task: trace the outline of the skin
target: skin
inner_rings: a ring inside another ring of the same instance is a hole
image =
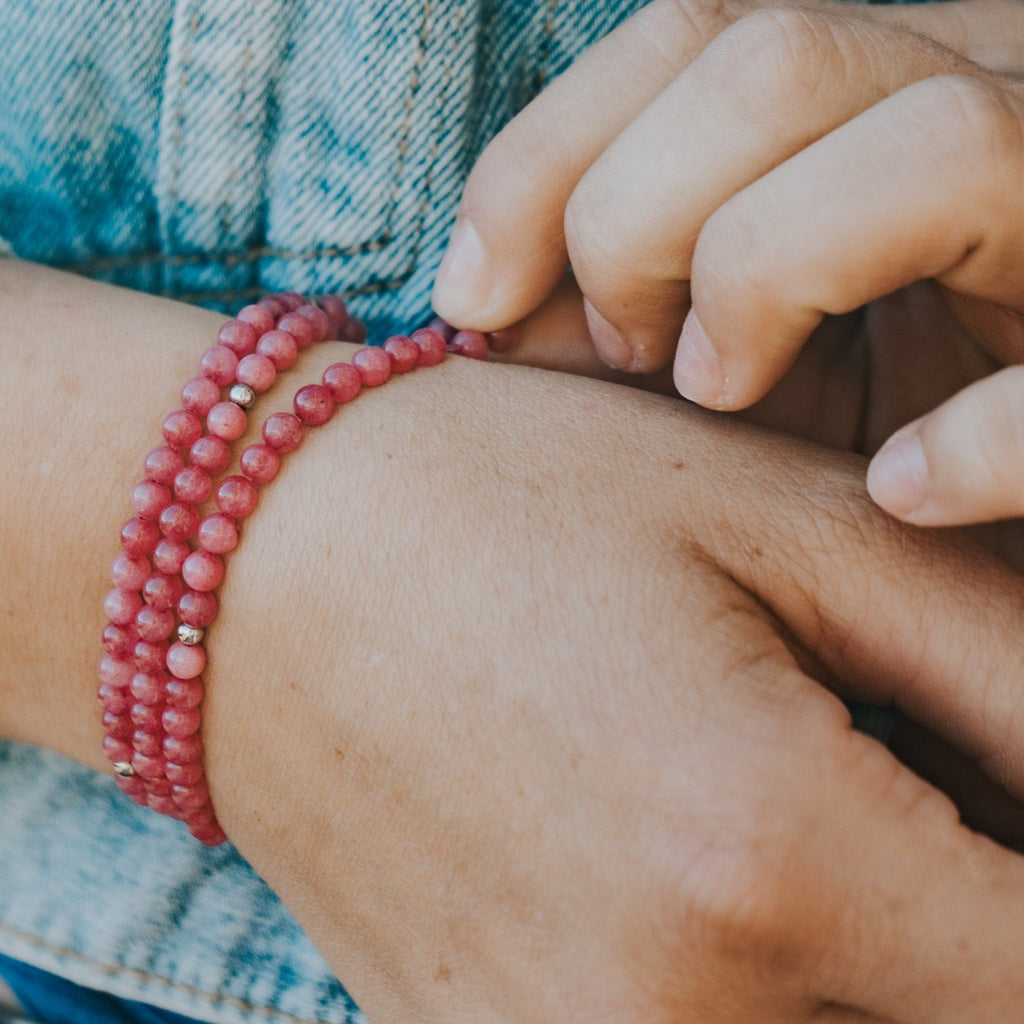
[[[204,725],[211,791],[230,838],[287,902],[372,1021],[685,1021],[699,1024],[1016,1021],[1024,998],[1018,952],[1024,939],[1024,859],[963,827],[952,803],[873,741],[852,731],[844,706],[817,679],[840,680],[849,693],[897,704],[944,735],[1016,794],[1024,793],[1024,709],[1016,695],[1024,592],[1019,577],[960,537],[903,528],[872,508],[859,482],[864,463],[658,397],[545,371],[451,360],[364,396],[309,438],[260,500],[221,592],[223,611],[210,635]],[[220,319],[202,311],[9,262],[0,265],[5,494],[0,542],[9,580],[0,595],[0,626],[7,657],[0,731],[101,767],[99,718],[93,696],[104,575],[158,409],[169,407]],[[304,359],[303,380],[345,351],[335,344]],[[50,416],[55,375],[67,400]],[[285,400],[297,383],[293,374],[267,407]]]
[[[606,365],[647,374],[671,364],[681,394],[712,409],[735,410],[753,405],[779,383],[827,315],[844,315],[924,279],[938,285],[948,321],[999,367],[1024,356],[1022,284],[1024,204],[1019,184],[1024,161],[1024,10],[1012,0],[986,0],[888,9],[855,5],[655,0],[585,55],[497,137],[474,169],[436,290],[435,307],[452,323],[488,330],[529,319],[558,285],[569,263],[589,337]],[[933,409],[922,409],[873,460],[867,483],[874,499],[896,516],[924,525],[985,521],[1024,513],[1022,371],[1010,365]],[[927,373],[939,354],[925,351],[902,371],[909,379]]]

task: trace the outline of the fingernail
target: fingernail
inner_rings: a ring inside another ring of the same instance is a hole
[[[447,250],[439,267],[434,287],[433,304],[446,320],[457,322],[476,317],[486,306],[491,292],[491,279],[483,244],[475,228],[469,219],[464,218],[457,221],[452,233]]]
[[[725,397],[727,382],[719,358],[694,310],[691,309],[684,322],[676,355],[673,374],[676,387],[684,397],[699,404],[713,407],[719,405]]]
[[[902,516],[910,514],[919,509],[928,498],[930,489],[928,465],[923,447],[917,430],[906,428],[888,440],[874,457],[869,465],[867,475],[867,487],[873,500],[892,514]]]
[[[632,349],[617,329],[594,308],[588,300],[583,300],[589,332],[599,357],[609,368],[621,370],[629,367],[635,357]]]

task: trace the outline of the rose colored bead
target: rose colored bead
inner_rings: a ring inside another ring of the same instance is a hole
[[[249,305],[240,310],[236,318],[240,321],[250,323],[256,331],[257,337],[274,328],[276,319],[267,311],[256,305]]]
[[[410,338],[419,349],[418,365],[423,366],[433,366],[443,362],[446,354],[446,343],[444,335],[434,328],[429,327],[416,330]]]
[[[120,538],[123,549],[130,555],[151,554],[154,550],[160,538],[159,526],[151,520],[144,520],[137,516],[127,521],[122,528]]]
[[[193,835],[197,836],[197,830],[206,829],[212,827],[217,827],[216,817],[211,804],[209,802],[201,806],[184,812],[183,818]]]
[[[252,324],[236,319],[228,322],[221,327],[217,337],[218,343],[230,349],[240,358],[254,351],[257,340],[257,332]]]
[[[208,626],[215,620],[218,610],[218,602],[216,596],[212,593],[189,590],[184,593],[178,603],[178,613],[183,622],[196,628],[204,628]]]
[[[504,353],[509,351],[514,347],[517,337],[516,327],[509,327],[502,329],[487,333],[486,338],[488,347],[492,353]]]
[[[179,814],[178,810],[172,799],[169,795],[166,796],[155,794],[151,791],[147,796],[146,802],[149,808],[157,812],[171,817],[178,818]]]
[[[187,585],[193,590],[201,592],[213,591],[223,581],[224,571],[224,562],[216,555],[203,550],[199,550],[191,553],[186,559],[182,567],[182,577]]]
[[[427,325],[425,329],[434,331],[441,335],[447,345],[457,333],[457,329],[440,317],[435,316]]]
[[[308,323],[312,332],[311,343],[318,343],[333,337],[337,337],[337,328],[332,328],[332,320],[323,309],[311,304],[305,304],[296,311],[296,315]],[[286,320],[282,320],[280,327],[291,331],[292,327],[284,325]]]
[[[240,361],[236,375],[237,382],[248,385],[258,394],[267,391],[276,380],[277,370],[271,359],[265,355],[254,353],[246,356]]]
[[[182,738],[195,734],[199,731],[201,717],[198,709],[191,709],[187,710],[172,708],[168,708],[164,711],[162,721],[164,730],[167,735]]]
[[[155,573],[146,579],[143,586],[142,597],[147,604],[159,611],[175,608],[184,590],[179,576]]]
[[[130,698],[122,692],[118,691],[117,707],[104,705],[105,709],[102,718],[102,724],[106,735],[116,740],[131,740],[135,727],[129,715],[118,709],[127,699],[128,707],[124,710],[129,710],[132,705]],[[130,756],[125,760],[130,760]]]
[[[151,642],[139,639],[133,650],[133,656],[136,667],[140,673],[153,674],[161,672],[164,668],[169,646],[166,641]]]
[[[151,757],[162,755],[163,743],[163,733],[152,733],[138,728],[131,735],[131,742],[135,751],[143,755]]]
[[[257,503],[258,493],[254,484],[243,476],[233,475],[222,481],[217,488],[215,499],[217,506],[221,512],[236,519],[243,519],[252,513]]]
[[[383,349],[391,359],[391,368],[393,373],[407,373],[417,366],[420,352],[419,347],[407,337],[402,335],[396,335],[389,338],[384,342]]]
[[[163,537],[157,545],[152,557],[154,568],[165,574],[175,575],[180,573],[181,566],[191,549],[183,540],[167,537]]]
[[[202,422],[196,414],[184,409],[173,412],[165,419],[161,429],[164,437],[168,444],[175,448],[182,449],[189,448],[202,434]]]
[[[361,376],[357,368],[349,363],[336,363],[327,367],[322,376],[322,383],[327,387],[336,403],[343,404],[351,401],[360,393],[362,386]]]
[[[135,617],[142,604],[142,600],[136,591],[126,591],[116,588],[108,593],[103,606],[107,618],[115,625],[126,626],[134,622]]]
[[[312,321],[302,314],[300,310],[314,307],[301,306],[297,311],[287,313],[278,323],[278,329],[286,332],[294,338],[298,350],[302,351],[318,340],[322,340],[322,336],[318,336]]]
[[[196,708],[201,704],[205,691],[205,687],[201,678],[183,679],[172,677],[167,680],[165,687],[166,693],[166,702],[168,707],[186,710]]]
[[[198,530],[198,540],[201,547],[205,550],[214,554],[224,554],[234,550],[237,546],[239,537],[237,524],[234,519],[221,513],[209,516],[201,521]]]
[[[189,466],[176,475],[174,482],[174,495],[180,501],[195,504],[200,504],[208,498],[212,491],[212,478],[209,472],[198,466]]]
[[[209,824],[197,825],[188,822],[189,829],[194,838],[206,845],[212,847],[219,846],[227,841],[227,835],[215,820]]]
[[[175,502],[168,505],[161,513],[159,519],[159,526],[164,535],[172,539],[182,541],[194,534],[198,525],[199,517],[198,511],[193,505],[180,502]]]
[[[278,371],[285,370],[294,364],[298,351],[298,346],[295,338],[286,331],[275,329],[264,334],[257,343],[257,353],[265,356],[271,360]]]
[[[114,657],[121,660],[130,658],[137,636],[131,626],[121,625],[110,623],[103,629],[102,640],[104,650]]]
[[[200,370],[203,376],[207,377],[219,388],[225,387],[234,382],[239,359],[238,355],[225,345],[215,345],[207,350],[203,355],[200,361]]]
[[[307,300],[302,294],[292,290],[278,292],[274,297],[285,305],[286,309],[290,311],[294,311],[306,304]]]
[[[210,411],[207,417],[207,428],[210,433],[227,441],[237,440],[246,430],[248,419],[244,410],[234,403],[227,401],[216,404]]]
[[[102,750],[111,762],[132,762],[134,751],[129,739],[108,735],[103,738]]]
[[[260,308],[268,312],[273,317],[275,321],[289,310],[288,304],[282,300],[277,296],[272,295],[261,298],[256,305]]]
[[[341,338],[350,318],[345,302],[339,296],[332,294],[324,294],[316,297],[315,301],[316,305],[327,317],[332,330],[328,337],[337,339]]]
[[[102,658],[99,668],[99,677],[101,682],[120,689],[127,689],[135,672],[134,661],[116,658],[108,654]]]
[[[193,465],[200,467],[213,475],[218,475],[228,468],[231,461],[231,447],[223,438],[211,436],[204,436],[196,441],[191,448],[191,456]]]
[[[139,590],[150,573],[151,569],[148,558],[143,555],[132,556],[122,551],[115,559],[111,571],[111,578],[114,585],[120,589],[128,591]]]
[[[157,519],[162,510],[172,501],[170,489],[164,485],[147,480],[136,485],[131,494],[131,505],[136,514],[142,519]]]
[[[303,430],[301,421],[294,415],[289,413],[275,413],[268,417],[262,428],[262,434],[265,441],[271,448],[280,453],[292,452],[298,448],[303,438]]]
[[[205,376],[200,376],[192,379],[183,386],[181,393],[181,400],[184,408],[195,413],[200,416],[205,416],[209,411],[220,399],[220,388],[214,380]]]
[[[185,811],[196,810],[210,803],[210,795],[208,786],[204,780],[191,785],[175,785],[172,790],[172,798],[178,807]]]
[[[139,671],[132,678],[129,689],[136,702],[149,706],[162,705],[164,701],[166,676],[158,669],[157,672],[149,672]]]
[[[198,761],[202,758],[203,746],[199,734],[194,734],[185,738],[170,736],[166,737],[164,743],[164,755],[167,761],[172,761],[177,764],[186,764]]]
[[[296,416],[304,423],[311,426],[321,425],[330,419],[334,411],[335,403],[329,389],[323,385],[311,384],[302,387],[298,390],[293,400]]]
[[[202,674],[206,664],[206,654],[204,648],[200,645],[187,645],[179,641],[172,644],[166,655],[166,665],[169,672],[178,679],[193,679]]]
[[[132,706],[130,714],[136,728],[155,733],[162,731],[161,723],[162,707],[147,705],[137,701]]]
[[[367,338],[367,329],[365,324],[361,321],[351,316],[339,333],[339,340],[361,345],[364,344]]]
[[[268,445],[264,444],[250,445],[244,450],[240,458],[240,468],[243,475],[248,479],[257,484],[264,484],[275,478],[280,468],[280,458],[277,452]]]
[[[135,625],[139,638],[149,642],[160,642],[165,640],[174,632],[175,624],[175,617],[172,610],[159,610],[147,604],[136,614]]]
[[[450,343],[453,351],[458,354],[471,359],[484,360],[488,357],[489,351],[485,337],[481,332],[473,330],[460,330],[455,334]]]
[[[362,384],[370,387],[383,385],[391,375],[391,359],[381,348],[364,347],[355,352],[351,361],[360,373]]]
[[[115,781],[120,790],[130,799],[141,806],[146,806],[147,782],[139,776],[123,777],[118,776]],[[126,759],[118,757],[111,759],[116,761],[131,760],[130,756]]]
[[[98,698],[106,713],[116,716],[126,716],[135,702],[129,689],[113,686],[107,683],[101,683],[97,693]]]
[[[145,461],[145,470],[147,479],[155,483],[170,486],[173,482],[175,476],[184,466],[184,461],[180,452],[164,444],[150,452]]]
[[[168,761],[166,768],[166,779],[175,786],[186,787],[192,787],[204,779],[204,772],[202,762],[197,761],[186,764],[178,764]]]

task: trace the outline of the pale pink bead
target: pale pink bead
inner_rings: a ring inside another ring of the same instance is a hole
[[[147,796],[146,802],[149,808],[158,813],[177,818],[179,814],[178,810],[172,799],[169,795],[165,796],[150,792]]]
[[[164,421],[161,428],[164,437],[168,444],[175,448],[182,449],[189,448],[202,434],[202,422],[196,414],[185,409],[172,412]]]
[[[275,413],[268,417],[262,428],[262,434],[265,441],[271,448],[280,453],[286,453],[296,450],[301,443],[303,436],[302,422],[295,415],[288,413]]]
[[[339,296],[332,294],[316,296],[315,304],[328,318],[330,330],[326,337],[334,339],[341,338],[350,318],[345,302]]]
[[[203,750],[203,745],[198,733],[184,738],[170,736],[166,737],[164,743],[164,755],[166,759],[180,765],[187,764],[201,760]]]
[[[147,791],[151,794],[170,797],[173,786],[165,777],[160,779],[150,781],[147,786]],[[165,765],[165,775],[166,773],[166,763]]]
[[[102,718],[102,724],[105,734],[117,740],[130,740],[136,730],[129,713],[132,703],[130,695],[118,690],[116,705],[120,708],[127,700],[127,707],[122,710],[117,710],[108,707],[104,704],[105,709]]]
[[[343,404],[351,401],[360,393],[362,386],[361,377],[357,368],[349,363],[336,363],[327,367],[322,376],[322,383],[327,387],[336,403]]]
[[[369,387],[380,386],[388,380],[391,374],[391,359],[381,348],[362,347],[352,356],[352,363],[360,373],[362,384]]]
[[[166,658],[167,669],[175,677],[179,679],[193,679],[202,674],[206,664],[206,654],[204,648],[200,645],[187,645],[178,641],[171,645]]]
[[[204,771],[201,761],[197,761],[186,764],[177,764],[168,760],[166,767],[166,779],[177,787],[192,787],[204,779]]]
[[[131,708],[131,718],[136,728],[152,733],[162,732],[161,720],[162,716],[162,707],[158,705],[147,705],[137,701]]]
[[[133,696],[128,689],[121,687],[116,687],[106,683],[101,683],[97,692],[97,696],[105,712],[117,717],[126,716],[134,702]],[[104,726],[106,731],[110,732],[105,722]]]
[[[446,354],[446,343],[445,336],[436,329],[429,327],[415,331],[410,338],[418,347],[420,351],[418,362],[420,366],[433,366],[443,362]]]
[[[109,623],[104,629],[102,635],[102,641],[104,649],[107,653],[119,659],[130,658],[135,643],[138,638],[132,626]]]
[[[152,642],[139,639],[133,649],[133,657],[136,667],[140,673],[149,674],[157,674],[162,672],[165,666],[165,661],[169,646],[167,641],[156,641]]]
[[[391,359],[391,368],[393,373],[407,373],[417,366],[419,358],[419,347],[407,337],[402,335],[395,335],[387,339],[382,347]]]
[[[441,335],[446,344],[451,341],[458,330],[440,317],[435,316],[427,325],[425,329],[434,331]]]
[[[165,698],[165,676],[159,672],[147,672],[139,671],[133,676],[130,686],[130,691],[136,701],[147,706],[154,706],[163,703]]]
[[[137,729],[132,733],[131,742],[134,750],[140,754],[152,757],[161,755],[163,748],[163,734],[150,732],[146,730]]]
[[[221,327],[217,337],[218,343],[230,349],[240,358],[254,351],[257,340],[257,332],[252,324],[236,319],[228,322]]]
[[[115,782],[119,789],[135,803],[146,806],[147,782],[140,776],[135,775],[128,777],[116,777]],[[121,757],[111,757],[111,760],[116,762],[132,760],[131,755],[127,758]]]
[[[111,571],[111,578],[115,587],[126,591],[139,590],[149,575],[151,570],[148,558],[143,555],[132,556],[122,551],[114,560]]]
[[[207,416],[207,428],[210,433],[227,441],[237,440],[245,432],[248,420],[245,411],[233,402],[225,401],[217,404],[212,408]]]
[[[159,611],[174,608],[182,595],[183,589],[179,576],[160,573],[154,573],[144,582],[142,594],[145,603]]]
[[[250,445],[244,450],[240,458],[241,473],[256,484],[264,484],[275,478],[280,468],[280,456],[268,445],[264,444]]]
[[[275,320],[285,314],[289,309],[288,305],[277,296],[273,295],[262,297],[256,304],[259,308],[268,312]]]
[[[485,337],[481,332],[473,330],[460,330],[455,334],[450,343],[453,351],[461,356],[478,360],[485,360],[489,353],[487,342]]]
[[[190,466],[183,469],[174,479],[174,495],[180,501],[195,504],[201,503],[209,497],[212,491],[212,478],[209,472],[198,466]]]
[[[144,520],[139,517],[131,518],[123,525],[120,536],[121,544],[124,550],[130,555],[151,554],[154,550],[160,538],[160,532],[157,523],[150,520]]]
[[[216,596],[212,593],[189,590],[183,594],[178,603],[178,613],[183,622],[196,628],[204,628],[210,625],[216,618],[219,606]]]
[[[209,824],[195,825],[189,822],[189,829],[194,838],[206,845],[212,847],[219,846],[227,841],[227,835],[215,820]]]
[[[197,709],[186,710],[173,708],[167,708],[163,713],[162,721],[164,730],[167,735],[182,738],[195,734],[199,729],[201,717]]]
[[[184,813],[183,819],[195,837],[198,830],[217,826],[216,817],[211,803],[207,802],[199,807],[189,810]]]
[[[297,356],[298,350],[296,339],[286,331],[275,329],[264,334],[257,343],[257,353],[265,356],[270,359],[278,371],[285,370],[293,365]]]
[[[317,343],[332,338],[337,338],[340,327],[332,326],[332,320],[325,311],[317,306],[308,303],[296,310],[296,314],[309,323],[312,330],[312,342]],[[283,320],[281,327],[291,330],[290,326],[286,327]]]
[[[257,337],[274,328],[275,318],[267,311],[256,305],[249,305],[240,310],[236,317],[237,320],[250,323],[256,331]]]
[[[333,414],[336,405],[329,389],[323,385],[311,384],[301,387],[295,394],[293,404],[296,416],[304,423],[311,426],[321,425],[329,420]]]
[[[200,376],[192,379],[183,386],[181,393],[181,400],[184,408],[195,413],[200,416],[204,416],[209,412],[210,408],[220,400],[220,387],[210,377]]]
[[[214,590],[223,581],[224,571],[224,564],[218,556],[204,550],[199,550],[191,553],[186,559],[182,567],[182,577],[187,585],[193,590],[200,592],[206,592]]]
[[[184,466],[184,461],[180,452],[169,446],[165,445],[152,450],[145,460],[145,470],[147,479],[161,485],[170,486],[173,482],[175,476]]]
[[[193,535],[198,526],[199,516],[194,505],[182,502],[172,502],[160,513],[159,522],[160,529],[165,536],[172,539],[182,541]]]
[[[339,339],[345,341],[361,345],[366,341],[367,335],[366,325],[358,319],[350,316],[339,332]]]
[[[201,678],[196,678],[185,680],[172,677],[166,682],[166,702],[168,707],[188,710],[199,707],[204,696],[205,688]]]
[[[198,530],[198,540],[201,547],[205,550],[214,554],[224,554],[234,550],[237,546],[239,538],[238,527],[235,520],[219,512],[205,518],[200,522]]]
[[[192,785],[175,785],[172,790],[172,798],[178,807],[185,811],[195,810],[210,803],[210,793],[205,780],[201,780]]]
[[[276,380],[277,370],[270,358],[261,354],[254,353],[246,356],[240,361],[236,375],[238,383],[245,384],[252,388],[257,394],[262,393],[269,389]]]
[[[135,485],[131,495],[131,503],[133,510],[140,518],[149,519],[154,519],[158,518],[162,510],[171,502],[172,498],[170,490],[167,486],[147,480]]]
[[[140,609],[136,616],[135,625],[139,638],[145,641],[152,642],[165,641],[175,630],[175,617],[173,611],[168,609],[160,610],[148,605]]]
[[[294,311],[305,305],[307,300],[303,295],[295,291],[281,291],[274,296],[278,301],[283,303],[288,311]]]
[[[134,662],[127,659],[120,659],[108,654],[102,658],[99,668],[99,677],[102,682],[111,686],[123,689],[127,688],[130,684],[131,679],[135,672]]]
[[[137,613],[142,604],[142,599],[136,591],[127,591],[116,588],[109,592],[104,602],[103,609],[108,619],[116,625],[126,626],[134,622]]]
[[[231,461],[231,449],[229,444],[222,438],[211,436],[204,436],[196,441],[192,446],[190,452],[193,465],[200,467],[213,475],[218,475],[228,468]]]
[[[231,349],[224,345],[215,345],[207,350],[200,359],[200,370],[203,376],[207,377],[219,388],[227,386],[234,382],[239,358]]]
[[[170,537],[165,537],[160,540],[155,549],[152,556],[154,568],[162,573],[173,575],[180,573],[182,563],[191,550],[188,544],[183,540]]]
[[[286,332],[294,338],[298,350],[302,351],[318,340],[322,340],[322,336],[318,337],[312,322],[298,311],[288,313],[278,322],[278,329]],[[313,307],[302,306],[299,310]]]
[[[217,506],[221,512],[236,519],[243,519],[252,513],[257,503],[258,493],[256,488],[251,481],[240,475],[234,475],[228,477],[217,486],[215,499]],[[193,589],[203,589],[197,587]]]
[[[103,752],[112,763],[131,763],[134,753],[133,747],[128,739],[108,735],[104,737],[102,748]]]

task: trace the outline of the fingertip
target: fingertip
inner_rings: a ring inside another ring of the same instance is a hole
[[[476,326],[486,314],[493,289],[493,278],[486,251],[479,233],[470,218],[462,217],[456,223],[436,277],[432,298],[433,308],[448,322],[462,326]]]
[[[627,369],[633,361],[634,356],[633,351],[622,335],[592,304],[587,298],[583,302],[588,329],[596,351],[602,362],[611,369],[622,370]]]
[[[923,508],[930,496],[931,482],[927,458],[917,424],[912,424],[892,436],[876,454],[869,464],[866,483],[869,494],[878,505],[896,517],[910,519]]]
[[[695,309],[691,308],[684,321],[676,354],[673,371],[674,382],[680,394],[691,401],[709,408],[726,408],[729,404],[729,382],[719,357]]]

